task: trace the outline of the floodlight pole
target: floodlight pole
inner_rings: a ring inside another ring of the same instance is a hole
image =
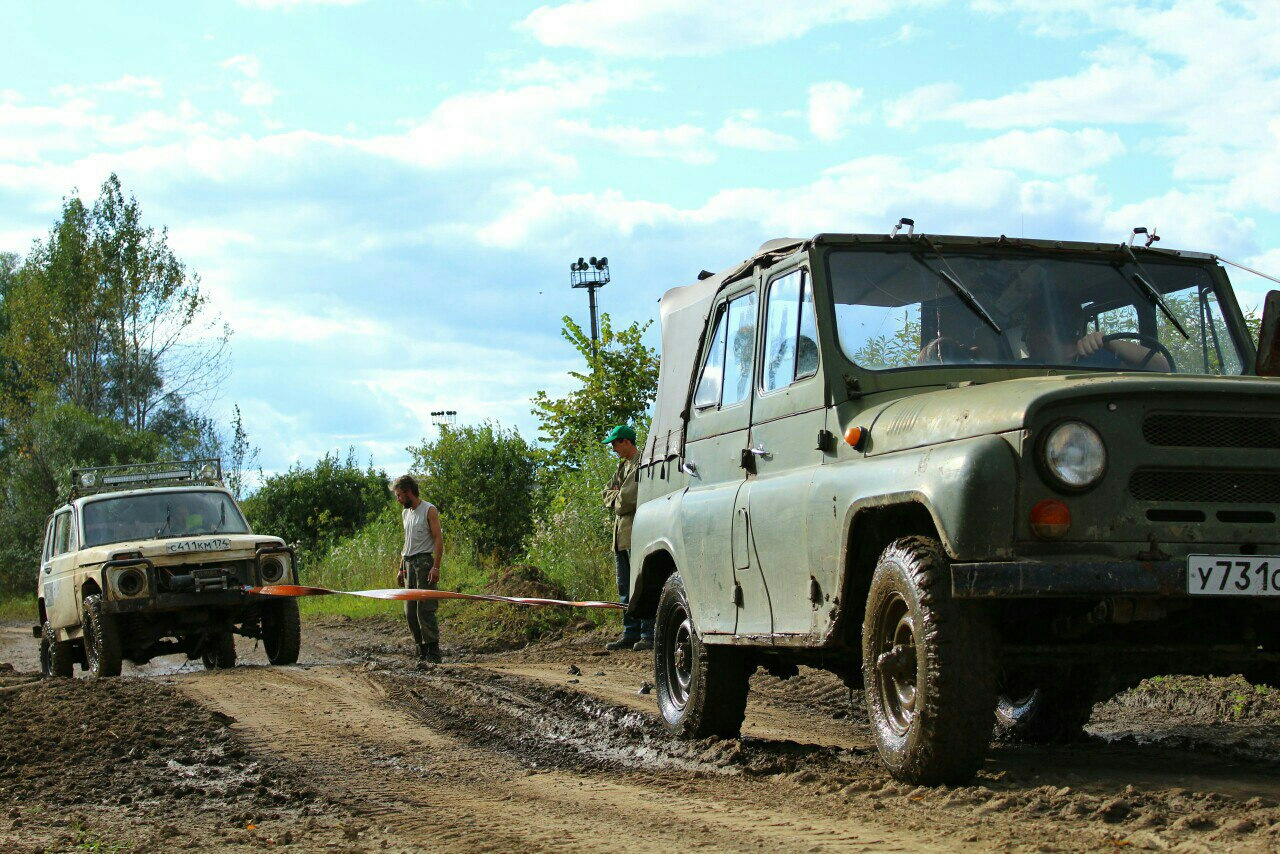
[[[607,257],[591,257],[589,261],[580,256],[576,261],[571,263],[571,287],[576,289],[584,288],[588,291],[591,326],[592,356],[596,357],[599,331],[596,290],[611,281]]]

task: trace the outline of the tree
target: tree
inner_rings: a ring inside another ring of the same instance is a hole
[[[469,544],[480,554],[493,554],[504,562],[515,557],[533,528],[540,454],[517,430],[507,430],[491,421],[477,426],[441,427],[439,439],[406,449],[413,455],[414,470],[422,474],[420,486],[423,498],[435,504],[449,532]]]
[[[355,460],[354,449],[350,449],[345,461],[335,453],[328,453],[309,468],[294,465],[287,472],[266,477],[256,492],[241,504],[253,530],[281,537],[313,555],[325,552],[338,540],[348,536],[379,515],[391,500],[386,473],[369,466],[362,470]]]
[[[167,231],[144,226],[136,198],[125,199],[118,176],[111,174],[91,210],[75,197],[64,200],[61,217],[44,242],[37,242],[5,294],[9,328],[0,343],[0,354],[12,363],[15,386],[8,413],[28,407],[40,388],[55,387],[61,398],[96,416],[113,417],[134,431],[162,427],[174,441],[192,430],[193,420],[186,412],[192,400],[213,389],[225,376],[229,328],[205,316],[206,301],[198,276],[188,271],[167,245]]]
[[[599,442],[603,432],[612,425],[641,422],[656,393],[659,368],[659,353],[644,344],[642,338],[650,324],[635,323],[615,332],[607,313],[601,316],[600,340],[594,351],[590,337],[566,315],[562,334],[586,360],[586,370],[569,372],[577,385],[563,398],[552,398],[544,391],[538,391],[533,398],[533,412],[540,420],[541,439],[551,444],[550,461],[554,468],[573,468],[580,465],[590,444]]]
[[[240,409],[236,404],[231,426],[232,433],[229,451],[224,470],[228,487],[238,500],[243,497],[246,476],[249,471],[258,464],[260,449],[250,444],[247,432],[244,427]]]

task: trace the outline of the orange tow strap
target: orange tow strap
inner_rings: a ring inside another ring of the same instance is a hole
[[[259,587],[246,587],[243,592],[264,596],[295,597],[331,595],[351,595],[384,600],[419,601],[438,599],[458,599],[501,602],[518,605],[579,607],[586,608],[623,609],[623,605],[611,602],[593,601],[570,601],[540,598],[512,597],[488,594],[467,594],[443,590],[411,589],[400,588],[353,591],[342,591],[325,588],[293,585],[270,585]]]

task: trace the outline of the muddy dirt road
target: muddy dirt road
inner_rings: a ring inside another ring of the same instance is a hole
[[[307,623],[300,667],[268,668],[250,644],[241,645],[242,667],[211,673],[162,661],[106,688],[80,679],[0,694],[0,804],[0,845],[22,850],[69,848],[88,842],[160,850],[183,845],[411,850],[430,845],[465,851],[717,848],[724,850],[1090,850],[1120,846],[1159,850],[1276,850],[1280,842],[1280,703],[1274,694],[1239,681],[1170,680],[1138,689],[1096,709],[1089,741],[1068,747],[1044,748],[997,744],[974,786],[917,790],[893,782],[879,766],[860,705],[853,706],[838,680],[813,670],[785,682],[757,673],[743,740],[682,743],[667,738],[657,723],[653,695],[637,693],[651,675],[648,657],[635,653],[600,654],[601,637],[581,635],[506,653],[477,654],[456,646],[443,667],[420,666],[409,659],[401,622],[331,620]],[[0,660],[30,671],[34,642],[13,630],[0,632]],[[56,773],[33,773],[31,767],[47,767],[98,782],[67,789]]]

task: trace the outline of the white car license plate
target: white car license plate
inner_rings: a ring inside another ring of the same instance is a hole
[[[1193,555],[1188,557],[1187,590],[1190,595],[1233,596],[1280,596],[1280,556],[1233,556]]]

